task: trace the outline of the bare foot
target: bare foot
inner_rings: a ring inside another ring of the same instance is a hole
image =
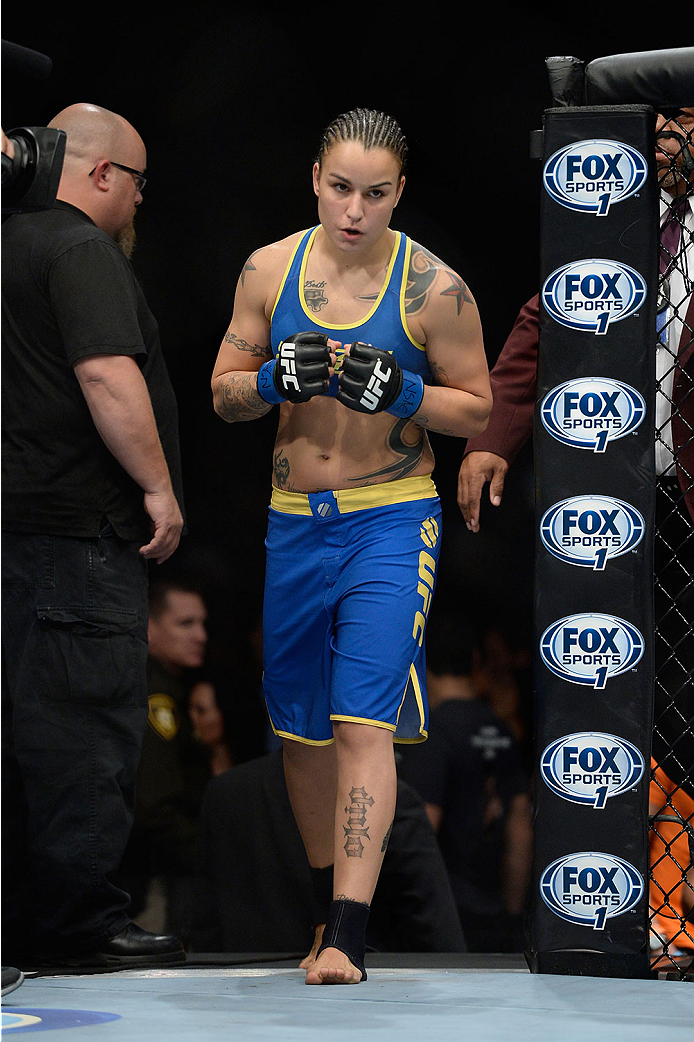
[[[326,948],[314,961],[307,973],[305,983],[309,985],[338,984],[355,984],[360,982],[362,978],[361,971],[352,964],[346,955],[335,948]]]
[[[315,927],[315,931],[313,943],[310,951],[304,959],[300,962],[299,967],[307,970],[312,966],[315,961],[318,949],[321,943],[325,924],[320,924]]]

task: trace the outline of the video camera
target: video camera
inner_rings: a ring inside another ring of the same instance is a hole
[[[7,136],[14,146],[14,159],[2,153],[2,213],[25,212],[48,209],[54,205],[62,170],[66,141],[65,131],[39,127],[20,127],[9,132]]]
[[[5,133],[14,149],[14,158],[2,151],[2,214],[50,209],[54,204],[62,171],[67,136],[64,131],[40,127],[20,127]],[[39,80],[45,78],[51,70],[52,62],[47,56],[3,39],[2,44],[2,57],[4,69],[21,80]]]

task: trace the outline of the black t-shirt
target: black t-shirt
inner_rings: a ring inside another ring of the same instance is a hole
[[[93,538],[107,519],[122,539],[146,540],[150,537],[142,491],[109,452],[97,432],[72,366],[82,358],[98,354],[134,356],[145,378],[175,493],[183,508],[177,406],[159,340],[158,327],[130,265],[117,244],[82,211],[59,201],[52,210],[9,216],[3,223],[2,278],[3,357],[2,362],[2,408],[3,464],[2,526],[7,530]]]
[[[443,812],[438,840],[457,895],[465,886],[483,891],[495,885],[495,866],[490,863],[489,851],[494,849],[485,825],[485,816],[491,790],[498,797],[505,809],[514,796],[528,791],[528,781],[522,763],[519,746],[513,734],[482,699],[449,699],[431,711],[428,740],[424,743],[399,749],[399,773],[427,802],[441,807]]]

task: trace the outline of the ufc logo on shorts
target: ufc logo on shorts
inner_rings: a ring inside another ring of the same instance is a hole
[[[381,365],[381,359],[377,359],[373,373],[360,400],[360,404],[372,411],[376,409],[383,394],[383,389],[392,376],[393,368],[384,370]]]
[[[284,343],[281,349],[279,361],[282,371],[281,379],[284,388],[292,386],[298,391],[300,387],[296,374],[295,353],[294,345],[290,343]]]

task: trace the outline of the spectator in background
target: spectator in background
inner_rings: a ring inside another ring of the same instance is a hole
[[[231,730],[227,712],[218,695],[218,686],[210,679],[203,677],[193,685],[188,701],[188,712],[194,738],[204,747],[208,755],[210,776],[214,777],[224,772],[234,765],[235,759],[230,738]]]
[[[219,600],[208,592],[207,602],[210,618],[204,668],[192,678],[188,699],[188,711],[196,742],[206,749],[208,757],[214,751],[214,765],[210,759],[209,767],[213,776],[230,763],[237,765],[259,757],[268,751],[268,717],[262,690],[262,634],[260,610],[247,601],[241,614],[230,610],[225,589]],[[282,742],[276,738],[272,748],[279,748]],[[219,728],[224,729],[221,743]]]
[[[517,739],[479,694],[472,680],[473,657],[480,647],[477,636],[468,620],[439,599],[432,608],[428,628],[427,679],[431,712],[428,742],[399,752],[399,774],[422,795],[448,871],[465,938],[471,951],[522,951],[522,917],[530,872],[532,839],[529,787]]]
[[[122,880],[128,883],[133,900],[132,914],[139,917],[145,910],[149,888],[154,878],[162,880],[166,923],[176,923],[181,936],[187,936],[200,802],[209,776],[206,753],[195,740],[188,712],[188,695],[192,681],[204,663],[207,644],[207,610],[202,596],[195,588],[174,578],[153,583],[150,589],[148,634],[149,650],[147,668],[149,711],[137,776],[135,815],[133,829],[121,867]]]
[[[532,772],[533,760],[532,708],[533,687],[532,682],[532,646],[531,619],[525,627],[516,620],[496,618],[488,620],[479,625],[480,647],[474,650],[471,678],[479,696],[485,700],[498,718],[507,725],[520,745],[524,763],[528,772]]]

